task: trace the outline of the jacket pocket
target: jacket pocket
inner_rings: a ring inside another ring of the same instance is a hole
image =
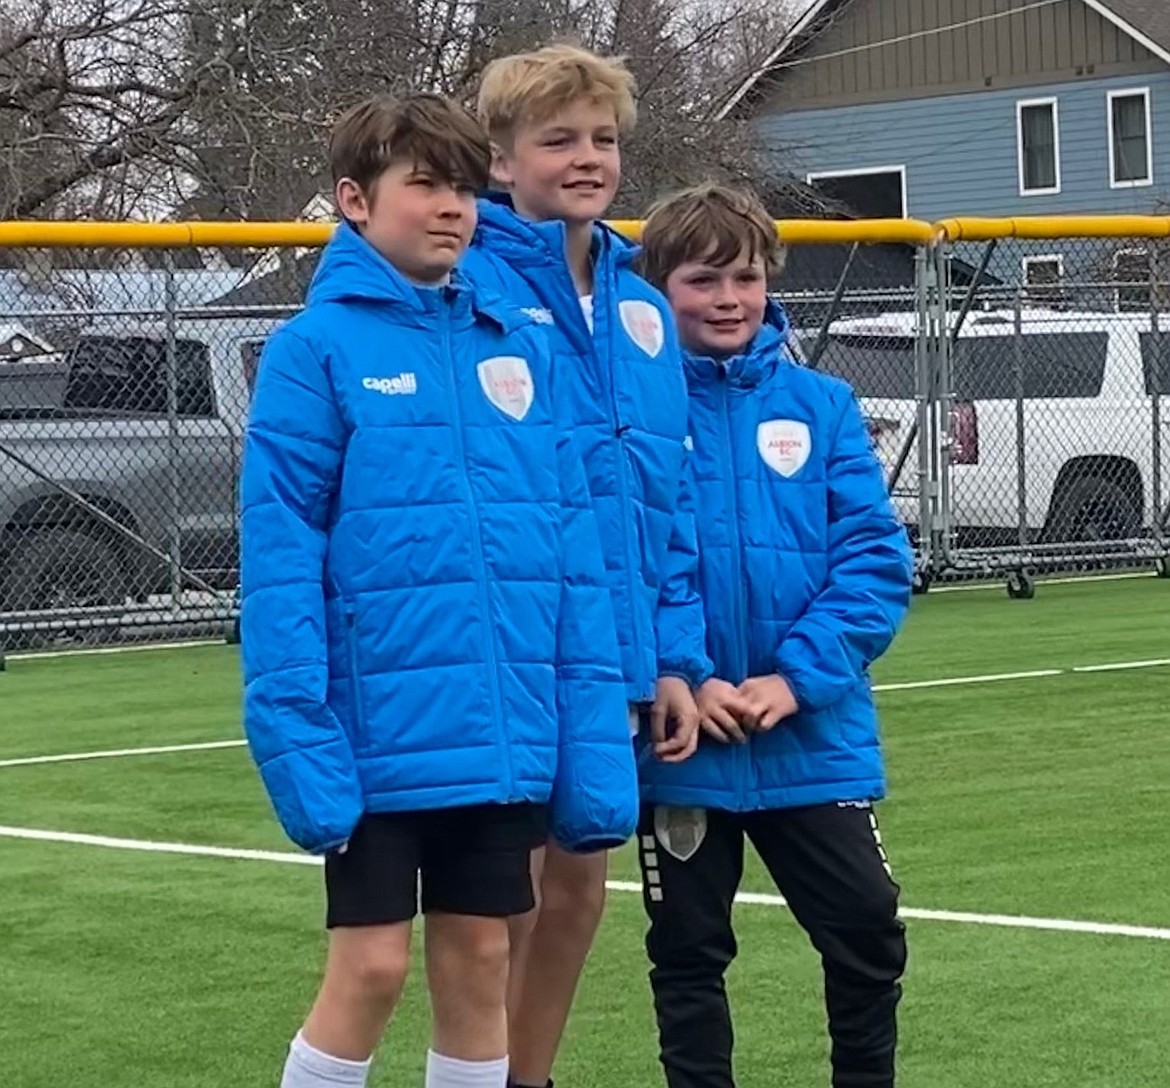
[[[365,749],[366,741],[366,727],[364,703],[362,698],[360,660],[358,640],[356,606],[353,602],[347,601],[344,606],[344,617],[349,669],[350,699],[353,718],[353,746],[355,750]]]

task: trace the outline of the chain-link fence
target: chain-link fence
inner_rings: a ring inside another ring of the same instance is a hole
[[[1009,591],[1030,596],[1030,572],[1096,570],[1154,563],[1166,573],[1170,418],[1166,413],[1170,316],[1166,289],[1170,263],[1164,256],[1169,222],[1162,218],[952,223],[944,231],[953,241],[937,250],[939,312],[948,322],[940,356],[942,433],[938,501],[941,551],[931,559],[937,570],[976,574],[1012,572]],[[952,273],[956,262],[985,270],[973,287],[955,284]]]
[[[1170,345],[1170,220],[1094,221],[1094,239],[1050,221],[951,223],[936,228],[914,221],[780,223],[787,263],[773,284],[793,320],[793,345],[806,363],[848,379],[860,397],[895,503],[915,543],[920,586],[954,576],[1009,575],[1024,592],[1022,573],[1162,561],[1167,553]],[[329,226],[305,224],[3,224],[0,235],[0,649],[194,635],[231,635],[237,613],[236,495],[243,428],[255,369],[265,337],[299,307]]]
[[[1170,429],[1164,400],[1170,387],[1170,253],[1166,240],[1170,219],[1123,219],[955,221],[937,226],[930,245],[916,249],[915,287],[876,313],[869,284],[841,284],[816,317],[818,327],[798,336],[806,361],[850,380],[862,401],[895,503],[917,543],[920,588],[937,579],[1007,574],[1009,593],[1029,597],[1033,573],[1155,564],[1166,574]]]
[[[236,497],[244,423],[257,361],[266,336],[300,306],[317,249],[196,246],[181,248],[75,248],[58,244],[52,248],[0,250],[0,540],[0,649],[233,632],[238,580]]]

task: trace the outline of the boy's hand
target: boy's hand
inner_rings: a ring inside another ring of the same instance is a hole
[[[690,687],[686,680],[676,677],[660,677],[657,683],[656,696],[650,715],[651,734],[657,757],[664,762],[675,763],[684,761],[692,755],[697,747],[699,732],[699,713]],[[667,722],[672,722],[674,726],[672,734],[667,736]]]
[[[698,692],[696,700],[702,730],[717,741],[725,744],[730,742],[745,743],[748,738],[739,724],[749,708],[747,701],[733,684],[713,676],[703,684]]]
[[[787,682],[777,674],[748,678],[740,685],[738,692],[746,704],[746,712],[741,722],[749,728],[761,732],[769,731],[780,721],[798,712],[799,705]]]

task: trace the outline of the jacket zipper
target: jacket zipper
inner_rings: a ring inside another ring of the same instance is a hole
[[[474,529],[478,588],[483,617],[484,647],[492,704],[492,715],[507,770],[509,799],[514,789],[513,767],[510,747],[503,723],[501,711],[502,698],[499,685],[498,664],[493,637],[484,548],[480,518],[468,470],[464,440],[458,376],[454,360],[451,327],[451,311],[449,301],[443,311],[444,353],[451,377],[453,410],[455,415],[455,439],[468,512]]]
[[[575,316],[584,332],[607,395],[610,430],[619,447],[618,470],[619,497],[622,514],[620,518],[622,543],[625,560],[625,588],[630,616],[635,614],[638,597],[633,571],[641,567],[632,546],[631,519],[628,515],[630,502],[627,459],[625,451],[625,435],[629,428],[621,423],[618,407],[615,373],[617,356],[614,350],[614,328],[608,327],[610,368],[603,367],[596,346],[597,315],[604,309],[598,303],[599,269],[594,265],[593,301],[593,329],[585,320],[575,283],[568,269],[567,253],[562,242],[563,263],[570,297],[576,307]],[[657,678],[657,668],[649,679],[651,687],[650,697],[653,698],[653,687]],[[655,618],[653,610],[650,617],[651,637],[655,636]],[[636,645],[639,640],[636,630],[630,633]],[[636,677],[627,679],[627,690],[632,681],[637,688]],[[610,301],[607,293],[605,304]]]
[[[344,613],[347,631],[351,697],[353,708],[356,747],[361,748],[366,745],[366,726],[361,689],[356,622],[356,604],[347,600],[344,604]]]
[[[611,323],[607,329],[610,365],[608,369],[601,365],[596,348],[596,330],[597,314],[605,309],[598,305],[599,274],[596,265],[594,271],[593,297],[594,328],[589,337],[594,356],[599,365],[608,396],[611,428],[619,449],[618,470],[619,496],[622,514],[620,518],[623,548],[625,556],[625,588],[631,617],[636,616],[638,597],[634,575],[635,569],[640,569],[632,544],[631,518],[629,514],[630,493],[625,438],[630,426],[622,424],[618,406],[616,371],[618,363],[614,340],[615,331]],[[649,697],[653,699],[657,673],[657,666],[647,679],[650,687]],[[652,607],[650,619],[651,629],[649,633],[652,643],[656,645],[655,615]],[[639,640],[635,629],[630,633],[636,647]],[[607,290],[604,302],[606,307],[611,300]]]
[[[725,456],[724,461],[724,485],[728,496],[730,544],[729,553],[731,557],[734,610],[734,650],[737,683],[748,678],[748,658],[745,628],[747,611],[742,559],[742,537],[740,528],[736,465],[730,414],[730,395],[725,374],[720,370],[720,408],[724,425]],[[737,778],[740,795],[744,794],[749,786],[751,741],[737,747]]]

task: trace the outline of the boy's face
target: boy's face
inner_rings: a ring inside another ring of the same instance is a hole
[[[337,205],[342,215],[354,224],[372,246],[410,280],[423,284],[432,284],[444,282],[468,245],[476,226],[475,189],[470,186],[457,185],[440,179],[425,165],[411,162],[397,162],[388,167],[366,192],[351,179],[343,178],[337,185]]]
[[[720,357],[735,355],[743,351],[756,335],[763,321],[767,300],[767,280],[764,259],[760,256],[751,257],[746,250],[724,267],[698,261],[688,262],[674,269],[667,278],[665,288],[676,322],[683,347],[692,353]]]
[[[602,217],[613,201],[621,176],[618,124],[613,108],[582,98],[542,122],[520,124],[513,133],[508,147],[495,147],[492,171],[494,179],[510,190],[516,210],[526,218],[537,221],[558,219],[571,223],[586,223]]]

